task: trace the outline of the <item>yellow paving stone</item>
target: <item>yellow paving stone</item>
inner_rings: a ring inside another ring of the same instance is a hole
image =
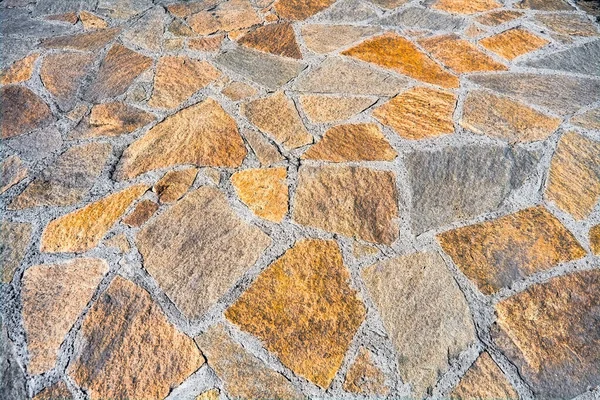
[[[28,174],[28,169],[23,163],[21,159],[18,156],[14,155],[6,158],[0,162],[0,195],[24,179]]]
[[[336,1],[334,0],[275,0],[274,7],[279,16],[284,19],[297,20],[303,20],[328,7]]]
[[[145,199],[137,203],[133,211],[123,218],[123,223],[133,227],[138,227],[144,224],[158,209],[158,204],[151,200]]]
[[[299,47],[296,41],[295,33],[291,24],[286,22],[264,25],[242,36],[238,41],[240,44],[262,51],[278,55],[297,59],[301,59],[302,55]]]
[[[84,30],[94,30],[99,29],[106,28],[108,25],[106,21],[100,17],[92,13],[85,11],[81,11],[79,14],[79,18],[83,25]]]
[[[390,389],[385,383],[385,375],[373,362],[373,357],[371,352],[362,346],[356,358],[348,370],[344,381],[343,388],[345,391],[369,396],[385,396],[389,393]]]
[[[18,85],[8,85],[0,88],[0,115],[2,116],[1,133],[1,138],[5,139],[21,135],[45,126],[54,120],[51,110],[45,102],[37,95],[29,89]]]
[[[373,111],[373,116],[383,124],[390,127],[403,138],[410,139],[422,139],[435,137],[446,134],[454,133],[453,115],[457,99],[454,93],[422,87],[416,87],[401,93]]]
[[[271,143],[260,133],[256,131],[247,129],[243,131],[243,136],[244,136],[263,167],[269,166],[275,163],[285,160],[275,145]]]
[[[255,215],[273,222],[281,222],[287,213],[288,207],[288,187],[286,182],[287,172],[285,167],[278,168],[256,169],[245,170],[234,173],[231,177],[231,181],[241,201],[245,203]]]
[[[463,376],[457,386],[452,392],[450,397],[454,399],[466,400],[475,399],[491,399],[518,400],[519,396],[503,373],[487,352],[480,353],[480,355]]]
[[[596,130],[600,131],[600,108],[596,108],[587,111],[581,114],[575,116],[571,118],[571,123],[584,128],[592,130]]]
[[[0,72],[0,84],[4,85],[18,83],[26,81],[30,79],[32,75],[35,61],[39,58],[39,53],[34,53],[24,58],[19,60],[14,63],[9,67]]]
[[[432,6],[432,8],[458,14],[472,14],[496,9],[502,7],[502,4],[495,0],[437,0]]]
[[[524,15],[522,12],[513,10],[502,10],[498,11],[493,11],[482,15],[475,18],[477,22],[484,25],[493,26],[497,26],[502,24],[513,20],[519,18]]]
[[[211,389],[202,393],[196,397],[196,400],[219,400],[219,396],[220,392],[219,389]]]
[[[590,247],[592,251],[592,253],[596,255],[600,255],[600,225],[596,225],[590,229],[589,235],[590,237]]]
[[[225,86],[221,92],[226,96],[233,101],[238,101],[255,95],[259,92],[255,88],[245,83],[241,82],[231,82]]]
[[[168,172],[154,185],[153,190],[157,195],[161,203],[172,203],[180,199],[189,189],[195,180],[198,173],[198,168],[191,167],[179,170],[171,171]]]
[[[103,198],[80,209],[53,220],[44,229],[41,240],[41,251],[54,253],[59,252],[84,252],[96,246],[112,226],[124,213],[133,201],[140,196],[147,190],[147,186],[142,184],[132,186]]]
[[[265,347],[278,356],[282,363],[296,373],[325,389],[329,387],[359,326],[365,317],[366,310],[356,291],[348,286],[350,275],[343,263],[342,255],[336,242],[329,240],[304,239],[298,242],[258,276],[254,282],[225,313],[227,319],[262,340]]]
[[[202,11],[188,17],[187,22],[194,32],[201,35],[207,35],[219,31],[225,31],[227,32],[252,26],[261,23],[260,18],[248,0],[229,0],[219,3],[215,8],[210,11]]]
[[[303,95],[299,97],[302,109],[310,121],[314,123],[322,123],[340,121],[344,121],[361,112],[376,102],[378,98],[372,97],[351,96]]]
[[[519,27],[508,30],[496,35],[482,39],[479,42],[482,46],[507,59],[510,60],[522,55],[541,48],[548,44],[550,42],[534,34],[523,28]]]
[[[326,53],[334,51],[340,48],[348,46],[360,40],[381,32],[381,28],[375,27],[364,26],[342,25],[311,24],[302,26],[301,31],[303,40],[308,49],[314,52],[321,53]]]
[[[77,127],[73,137],[89,138],[102,137],[106,136],[111,137],[120,135],[130,133],[150,123],[155,119],[154,115],[127,104],[119,102],[110,102],[92,106],[89,118],[85,118],[81,124]]]

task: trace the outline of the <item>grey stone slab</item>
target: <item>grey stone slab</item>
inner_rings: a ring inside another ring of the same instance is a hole
[[[125,43],[137,47],[152,51],[160,51],[164,27],[165,10],[161,7],[156,7],[147,12],[135,23],[133,27],[123,33],[122,38]]]
[[[371,6],[359,0],[343,0],[336,3],[318,15],[320,20],[334,22],[362,22],[377,17],[377,14]]]
[[[6,68],[16,61],[21,59],[28,55],[35,48],[39,42],[39,39],[35,38],[30,38],[10,37],[0,36],[0,66],[1,70]]]
[[[93,10],[95,1],[87,0],[37,0],[34,10],[33,15],[37,16],[44,15],[53,15],[79,11],[84,10]]]
[[[4,10],[0,14],[0,31],[2,35],[21,35],[25,37],[42,38],[59,35],[74,29],[68,25],[46,21],[42,19],[34,19],[26,10],[17,8],[2,9]]]
[[[106,15],[112,18],[121,19],[127,19],[140,13],[154,6],[152,0],[98,0],[97,11],[101,14]]]
[[[25,375],[22,367],[18,364],[13,343],[8,337],[7,329],[0,316],[0,398],[10,400],[24,399],[28,398],[26,388]]]
[[[61,148],[63,141],[61,134],[55,127],[50,127],[42,130],[18,136],[5,141],[6,145],[10,148],[18,152],[21,157],[28,160],[36,161],[44,158],[56,152]]]
[[[527,62],[526,65],[532,67],[580,73],[590,75],[600,76],[600,40],[596,40],[579,46],[547,55],[539,59]]]
[[[403,10],[398,13],[380,20],[382,25],[390,25],[404,28],[408,27],[413,28],[425,29],[435,31],[454,31],[463,28],[466,23],[465,18],[434,11],[428,9],[416,7],[412,7]]]

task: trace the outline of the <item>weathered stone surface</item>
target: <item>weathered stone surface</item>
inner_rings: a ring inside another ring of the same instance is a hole
[[[116,173],[117,179],[128,179],[152,170],[182,164],[191,164],[212,166],[239,167],[246,155],[247,151],[239,134],[235,120],[211,97],[202,102],[182,110],[166,119],[154,127],[143,136],[134,142],[125,150]]]
[[[392,96],[408,86],[408,80],[398,76],[378,70],[373,69],[364,64],[360,64],[344,58],[338,57],[332,57],[325,60],[320,66],[297,79],[294,84],[294,89],[302,92],[325,93],[330,93],[335,94],[342,93],[370,95]]]
[[[297,76],[304,68],[304,64],[294,60],[273,55],[250,49],[241,46],[232,50],[224,52],[215,58],[215,62],[219,65],[239,74],[268,89],[275,90]]]
[[[189,194],[143,227],[135,240],[143,257],[145,267],[167,295],[188,318],[195,319],[199,318],[229,290],[247,269],[251,267],[270,244],[270,238],[256,227],[247,224],[240,219],[230,207],[224,195],[215,188],[205,186]]]
[[[88,72],[94,60],[94,55],[88,53],[67,52],[48,55],[44,58],[40,72],[40,77],[45,87],[55,98],[59,107],[63,110],[70,110],[74,105],[79,87],[84,77]]]
[[[132,212],[122,219],[124,223],[132,227],[139,227],[144,224],[147,220],[151,218],[154,213],[158,210],[158,204],[151,200],[144,199],[140,201]]]
[[[397,153],[391,146],[384,136],[377,124],[371,123],[362,123],[358,124],[346,124],[333,127],[326,131],[322,139],[310,148],[302,155],[301,159],[323,160],[333,162],[362,161],[390,161],[396,158]]]
[[[27,9],[11,8],[3,7],[0,17],[0,32],[3,37],[20,35],[32,38],[41,38],[50,37],[62,34],[70,30],[72,27],[62,24],[57,24],[41,19],[32,18],[32,16]],[[23,57],[19,56],[17,59]]]
[[[176,36],[188,37],[193,35],[194,34],[189,26],[184,21],[179,19],[175,19],[169,24],[168,29],[169,32]]]
[[[545,195],[547,199],[553,202],[562,210],[571,214],[575,219],[580,220],[584,219],[590,214],[600,198],[600,142],[592,140],[573,132],[569,132],[562,136],[552,159],[548,181]]]
[[[363,22],[374,18],[378,15],[374,9],[374,8],[364,1],[360,0],[339,0],[319,14],[319,19],[325,21],[337,23],[344,22]]]
[[[198,1],[180,2],[167,5],[167,10],[173,15],[180,18],[184,18],[196,13],[209,9],[215,6],[219,2],[216,0],[202,0]]]
[[[0,74],[0,84],[5,85],[23,82],[29,80],[32,74],[35,61],[39,58],[39,53],[35,53],[15,62],[8,68],[3,70]]]
[[[82,208],[53,220],[46,227],[42,235],[41,244],[41,251],[48,252],[84,252],[96,246],[112,226],[124,213],[133,201],[144,193],[148,188],[144,185],[135,185],[101,199]]]
[[[565,35],[588,37],[598,35],[598,29],[596,26],[587,16],[575,14],[567,14],[553,13],[551,14],[537,14],[534,16],[534,20],[557,33]]]
[[[516,27],[490,37],[485,38],[479,41],[482,46],[506,59],[511,60],[522,55],[541,48],[550,43],[545,39],[540,37],[521,27]]]
[[[379,171],[361,167],[331,166],[318,167],[302,166],[299,172],[299,181],[294,201],[293,218],[298,223],[375,243],[392,244],[398,237],[398,228],[394,220],[398,215],[397,197],[394,173],[387,171]]]
[[[197,61],[185,56],[164,56],[159,59],[156,71],[153,94],[148,103],[151,107],[160,108],[176,108],[183,102],[196,92],[203,88],[216,79],[221,75],[219,71],[206,61]]]
[[[112,398],[155,399],[166,397],[172,387],[177,386],[204,363],[204,359],[193,341],[170,324],[158,305],[154,303],[148,292],[131,282],[117,276],[91,309],[84,320],[75,348],[74,360],[67,371],[80,387],[84,387],[92,400]]]
[[[600,332],[597,328],[598,310],[600,306],[600,270],[591,270],[573,273],[568,275],[554,278],[545,283],[535,285],[520,293],[497,304],[496,309],[498,328],[497,332],[493,332],[493,337],[498,346],[518,369],[520,375],[532,388],[535,396],[541,398],[572,398],[600,384]]]
[[[241,346],[232,340],[225,330],[223,324],[217,324],[195,338],[196,342],[207,359],[208,364],[224,383],[224,388],[230,396],[236,399],[300,399],[304,397],[283,375],[269,368],[259,359],[251,354]]]
[[[463,106],[463,113],[460,123],[463,127],[473,132],[503,139],[512,143],[517,142],[528,142],[546,139],[558,128],[562,121],[560,118],[548,116],[533,109],[522,103],[484,91],[473,91],[468,93]]]
[[[243,134],[262,166],[265,167],[269,166],[285,159],[274,144],[270,143],[263,135],[256,131],[252,130],[244,130]]]
[[[153,190],[157,195],[161,203],[172,203],[180,199],[186,193],[193,183],[198,173],[198,169],[192,167],[168,172],[154,185]]]
[[[404,9],[398,13],[387,17],[381,20],[382,25],[390,25],[405,28],[411,28],[424,29],[434,31],[455,31],[461,29],[467,24],[463,17],[450,15],[445,13],[439,12],[424,8],[414,7],[410,7]]]
[[[536,155],[523,149],[503,146],[465,145],[460,147],[450,147],[434,151],[419,150],[406,155],[405,162],[408,171],[410,185],[412,189],[412,201],[411,224],[413,233],[419,234],[433,228],[438,228],[453,222],[469,219],[498,208],[512,192],[522,186],[525,180],[535,173]]]
[[[92,13],[85,11],[79,12],[79,19],[81,20],[84,30],[93,30],[106,28],[108,25],[106,21],[102,18]]]
[[[254,214],[260,217],[273,222],[281,222],[287,213],[288,207],[288,187],[286,182],[287,172],[285,167],[278,168],[256,169],[250,169],[237,172],[231,176],[231,181],[240,200],[246,204]]]
[[[27,346],[30,358],[28,369],[29,374],[37,374],[42,373],[54,366],[60,346],[68,332],[84,308],[91,299],[99,283],[108,270],[108,265],[103,259],[81,258],[58,264],[33,266],[27,269],[23,276],[22,300],[23,304],[22,312],[27,341]]]
[[[464,14],[470,14],[482,12],[502,7],[500,3],[495,0],[437,0],[432,7],[441,10],[453,13]]]
[[[428,388],[436,383],[440,375],[448,369],[450,360],[458,355],[476,340],[475,330],[467,302],[440,255],[436,253],[416,253],[379,262],[363,270],[362,276],[371,298],[376,306],[385,328],[398,354],[399,371],[403,381],[412,385],[414,393],[419,397],[423,396]]]
[[[238,101],[255,95],[259,92],[255,88],[249,85],[242,82],[232,82],[223,88],[222,93],[223,94],[233,101]]]
[[[597,109],[592,109],[571,118],[571,123],[584,128],[592,130],[600,130],[600,108],[595,108]]]
[[[501,10],[499,11],[493,11],[475,18],[477,22],[484,25],[491,26],[497,26],[521,17],[523,14],[522,12],[513,10]]]
[[[347,372],[343,386],[344,391],[370,396],[385,396],[389,393],[390,389],[385,383],[385,375],[373,362],[371,352],[365,348],[361,347],[357,356]]]
[[[522,0],[515,5],[517,8],[539,10],[542,11],[571,11],[575,9],[573,7],[563,0]]]
[[[59,381],[51,386],[46,388],[41,391],[35,396],[34,395],[33,400],[73,400],[74,398],[69,390],[67,386],[63,381]]]
[[[164,20],[166,13],[162,7],[157,7],[150,10],[131,27],[123,33],[122,38],[125,43],[131,46],[136,47],[155,52],[159,52],[161,49],[163,32],[165,28]]]
[[[586,43],[582,45],[547,55],[535,60],[526,62],[526,66],[555,70],[592,75],[600,76],[600,40]]]
[[[118,96],[124,93],[137,77],[152,65],[152,59],[135,52],[119,44],[114,44],[106,55],[94,80],[85,93],[84,99],[91,102],[98,102],[104,99]]]
[[[600,255],[600,225],[596,225],[590,229],[589,235],[590,237],[590,247],[592,251],[592,253],[596,255]]]
[[[510,287],[514,282],[538,272],[550,269],[563,262],[570,261],[584,257],[587,254],[571,233],[549,212],[545,208],[538,206],[490,221],[445,232],[437,236],[445,252],[450,255],[455,263],[468,278],[472,280],[485,295],[493,294],[505,287]]]
[[[262,131],[271,136],[287,149],[294,149],[313,142],[313,138],[304,127],[297,110],[293,102],[287,98],[283,91],[279,91],[274,94],[269,96],[251,101],[242,105],[241,110],[242,114],[253,124]]]
[[[273,54],[297,59],[301,59],[302,55],[299,47],[296,41],[294,30],[290,23],[285,22],[281,23],[276,23],[262,26],[244,35],[238,42],[248,47]]]
[[[22,158],[35,161],[40,160],[57,152],[61,149],[63,142],[61,134],[55,126],[52,126],[38,131],[33,132],[14,137],[5,141],[6,145],[10,148],[19,153]]]
[[[99,0],[97,4],[97,11],[114,19],[128,19],[143,12],[153,6],[153,0]]]
[[[274,5],[276,12],[281,18],[293,20],[303,20],[328,7],[336,1],[334,0],[277,0]]]
[[[103,244],[108,247],[118,249],[122,253],[127,253],[131,248],[127,237],[124,233],[120,233],[115,235],[104,240]]]
[[[480,353],[480,355],[463,376],[457,386],[452,392],[450,397],[454,399],[468,400],[469,399],[493,399],[516,400],[520,398],[500,369],[487,352]]]
[[[220,3],[215,7],[209,11],[201,11],[190,16],[187,21],[194,32],[201,35],[207,35],[219,31],[230,31],[248,28],[254,25],[261,23],[261,19],[254,10],[251,4],[248,0],[227,0]]]
[[[409,139],[421,139],[435,137],[446,134],[454,133],[453,115],[457,100],[456,95],[450,92],[436,90],[424,87],[415,87],[398,95],[373,111],[372,115],[383,124],[389,126],[402,137]]]
[[[5,221],[0,221],[0,282],[5,283],[10,283],[16,270],[20,265],[26,253],[30,243],[32,232],[32,227],[29,223],[24,223]]]
[[[17,156],[13,155],[6,158],[0,164],[0,195],[18,183],[26,177],[28,173],[28,169],[23,163],[21,159]]]
[[[354,115],[363,111],[375,103],[378,98],[370,97],[344,96],[308,95],[304,95],[299,98],[303,111],[311,122],[318,123],[341,121],[347,120]]]
[[[450,88],[455,88],[459,86],[459,82],[458,78],[445,70],[436,62],[423,53],[410,41],[394,33],[389,33],[368,40],[341,53],[367,62],[373,63],[385,68],[388,68],[422,81]]]
[[[42,127],[51,122],[54,118],[47,104],[37,95],[27,88],[21,86],[11,85],[0,87],[0,114],[2,117],[2,123],[1,138],[5,139],[20,135]]]
[[[92,107],[89,118],[86,118],[77,128],[74,137],[89,138],[102,137],[106,136],[111,137],[120,135],[130,133],[152,122],[155,118],[153,115],[142,110],[124,103],[118,102],[110,102],[96,105]]]
[[[210,52],[218,51],[221,47],[222,42],[224,38],[224,34],[217,34],[217,35],[199,38],[188,39],[188,48],[195,51]]]
[[[575,0],[576,5],[582,10],[591,15],[593,15],[597,17],[600,16],[600,5],[594,0]]]
[[[52,21],[56,21],[68,23],[73,25],[75,24],[79,21],[79,17],[77,13],[73,12],[69,12],[67,13],[59,14],[47,16],[46,15],[45,20]]]
[[[350,275],[343,262],[341,253],[336,242],[323,240],[305,239],[298,242],[282,256],[268,267],[225,313],[226,318],[262,340],[266,348],[277,355],[283,364],[299,375],[324,388],[328,388],[341,364],[353,336],[365,317],[365,308],[356,291],[348,286]]]
[[[54,164],[42,171],[38,177],[28,185],[24,191],[10,203],[9,209],[20,209],[43,206],[67,206],[76,204],[87,195],[105,166],[111,151],[111,145],[106,143],[89,143],[83,145],[71,147],[57,158]]]
[[[7,399],[24,399],[28,397],[27,388],[27,383],[24,371],[17,359],[15,346],[8,336],[7,328],[1,317],[0,320],[0,391]]]
[[[121,29],[119,28],[110,28],[91,32],[73,35],[56,37],[47,39],[42,42],[42,47],[53,49],[68,49],[97,52],[116,37],[120,33]]]
[[[313,24],[302,26],[301,31],[302,37],[307,48],[312,51],[318,53],[328,53],[349,45],[360,40],[378,33],[382,30],[376,27],[364,26],[342,25],[329,25]]]

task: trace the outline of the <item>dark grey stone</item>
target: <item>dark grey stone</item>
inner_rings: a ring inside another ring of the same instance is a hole
[[[0,35],[0,68],[4,69],[16,61],[21,59],[31,53],[33,49],[37,47],[39,40],[36,38],[3,37],[2,37]]]
[[[336,3],[319,14],[318,15],[319,20],[334,22],[362,22],[377,17],[377,14],[372,7],[359,0],[343,0]]]
[[[28,160],[36,161],[44,158],[60,150],[63,142],[60,132],[54,127],[50,127],[45,129],[28,134],[22,135],[6,140],[7,146],[18,152],[21,157]]]
[[[72,12],[78,12],[84,10],[92,10],[95,2],[88,0],[37,0],[33,14],[37,16],[44,15],[54,15]]]
[[[42,38],[59,35],[74,29],[73,26],[33,18],[26,10],[17,8],[11,8],[7,9],[3,9],[0,15],[0,31],[2,35],[21,35],[25,37]],[[9,41],[13,39],[4,39]]]
[[[600,40],[596,40],[579,46],[547,55],[539,59],[527,62],[526,65],[532,67],[550,69],[600,76]]]
[[[26,384],[24,372],[22,368],[17,361],[13,343],[8,336],[6,327],[0,316],[0,398],[4,400],[22,400],[28,398],[26,388]]]
[[[430,10],[425,8],[411,7],[389,17],[382,19],[380,23],[383,25],[389,25],[401,27],[406,27],[424,29],[435,31],[454,31],[460,29],[465,26],[466,22],[464,18]]]

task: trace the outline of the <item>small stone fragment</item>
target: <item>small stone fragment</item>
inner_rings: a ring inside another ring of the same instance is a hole
[[[358,124],[346,124],[333,127],[326,131],[322,139],[307,150],[300,158],[304,159],[321,160],[333,162],[364,161],[391,161],[397,157],[397,153],[391,146],[382,133],[378,125],[371,123],[362,123]]]
[[[293,20],[303,20],[323,10],[333,4],[336,0],[277,0],[274,5],[276,12],[281,18]]]
[[[170,171],[168,172],[154,185],[153,190],[157,195],[161,203],[173,203],[181,198],[188,190],[195,180],[198,173],[198,169],[193,167],[180,170]]]
[[[193,36],[193,33],[190,27],[184,21],[179,19],[175,19],[169,24],[168,31],[172,33],[173,35],[177,36],[186,37]]]
[[[173,387],[178,386],[204,363],[204,359],[193,341],[170,324],[158,305],[154,303],[148,292],[131,282],[117,276],[91,309],[84,320],[68,372],[78,385],[85,389],[92,400],[124,398],[133,399],[154,399],[165,398]]]
[[[450,397],[454,399],[468,400],[473,399],[493,399],[518,400],[519,396],[503,373],[487,352],[483,352],[471,366],[461,379],[458,385],[452,392]]]
[[[381,22],[384,25],[390,25],[404,28],[423,29],[434,31],[457,31],[464,27],[466,23],[465,18],[460,16],[450,15],[446,13],[434,11],[426,8],[414,7],[410,7],[404,9],[398,13],[384,18]]]
[[[499,11],[493,11],[475,18],[477,22],[484,25],[491,26],[497,26],[521,17],[523,13],[519,11],[509,10],[501,10]]]
[[[495,0],[437,0],[432,7],[434,8],[452,13],[465,14],[470,14],[482,12],[502,7],[500,3]]]
[[[378,100],[372,97],[342,96],[308,95],[304,95],[300,97],[300,103],[304,112],[310,121],[314,123],[319,123],[339,121],[343,121],[348,119],[354,115],[364,111]]]
[[[302,26],[301,31],[304,42],[308,49],[317,53],[329,53],[378,33],[382,30],[376,27],[345,25],[330,25],[312,24]]]
[[[248,0],[226,0],[215,7],[210,11],[202,11],[191,16],[186,20],[194,32],[201,35],[207,35],[219,31],[223,31],[227,32],[251,27],[252,26],[261,23],[260,18]]]
[[[572,11],[575,9],[564,0],[522,0],[514,6],[518,7],[516,8],[529,9],[543,11]]]
[[[20,135],[42,127],[50,123],[54,118],[47,104],[38,96],[29,89],[21,86],[13,85],[0,87],[0,114],[2,117],[2,123],[1,138],[5,139]]]
[[[554,70],[565,71],[572,73],[578,73],[590,75],[600,76],[600,40],[596,40],[576,47],[546,55],[538,59],[526,62],[527,66]]]
[[[224,35],[220,34],[212,36],[199,38],[188,39],[188,48],[191,50],[205,52],[211,52],[218,51],[224,38]]]
[[[113,236],[104,240],[104,245],[111,248],[116,248],[122,253],[127,253],[130,249],[130,245],[128,240],[125,234],[121,233]]]
[[[232,340],[225,330],[223,324],[217,324],[195,338],[196,342],[207,359],[208,364],[224,383],[224,388],[230,396],[236,399],[301,399],[305,397],[281,374],[268,368],[261,360],[251,354],[241,346]]]
[[[79,258],[61,264],[39,265],[28,268],[23,275],[22,301],[23,305],[22,313],[24,326],[27,338],[27,346],[30,357],[28,368],[29,374],[41,374],[54,366],[60,346],[68,332],[80,314],[91,299],[99,283],[108,270],[108,265],[104,260],[91,258]]]
[[[490,37],[485,38],[479,41],[482,46],[506,59],[511,60],[522,55],[541,48],[550,43],[545,39],[540,37],[523,28],[517,27],[503,32]]]
[[[96,52],[102,48],[116,37],[120,33],[121,29],[119,28],[110,28],[91,32],[73,35],[56,37],[47,39],[42,42],[42,47],[53,49],[67,49]]]
[[[371,0],[369,1],[381,7],[388,9],[393,9],[408,2],[410,0]]]
[[[219,389],[211,389],[202,393],[196,397],[196,400],[219,400],[219,396],[220,392]]]
[[[158,210],[158,204],[151,200],[144,199],[140,201],[132,212],[122,219],[124,223],[132,227],[139,227],[144,224],[147,220],[151,218],[154,213]]]
[[[74,108],[66,114],[66,117],[70,120],[77,123],[78,122],[86,115],[89,109],[88,105],[80,104]]]
[[[357,356],[347,372],[343,386],[343,389],[348,392],[370,396],[385,396],[389,393],[390,389],[385,383],[385,375],[378,367],[374,365],[371,352],[365,348],[361,347]]]
[[[22,180],[28,175],[28,171],[27,167],[23,164],[21,159],[18,156],[14,155],[6,158],[0,164],[0,195],[18,183]]]
[[[130,28],[123,33],[122,38],[125,43],[132,46],[155,52],[160,52],[162,44],[162,40],[164,29],[165,10],[161,7],[157,7],[149,11]]]
[[[379,251],[376,247],[358,242],[359,241],[354,241],[352,249],[352,253],[355,258],[358,259],[378,254],[380,252]]]
[[[365,308],[356,291],[347,284],[351,276],[343,263],[342,255],[335,241],[327,240],[305,239],[299,241],[258,276],[254,282],[225,313],[226,318],[244,330],[260,338],[267,349],[277,355],[283,364],[296,373],[325,389],[329,387],[359,326],[365,317]]]
[[[238,101],[255,95],[259,92],[255,88],[249,85],[242,82],[231,82],[222,90],[222,94],[223,94],[233,101]]]
[[[39,53],[35,53],[15,62],[8,68],[4,70],[0,73],[0,84],[5,85],[23,82],[29,80],[32,74],[35,61],[39,58]]]
[[[241,112],[253,124],[262,131],[270,135],[288,150],[293,149],[312,143],[313,138],[308,132],[302,122],[293,102],[285,95],[283,91],[278,91],[275,94],[248,102],[242,105]]]
[[[252,130],[244,130],[243,134],[262,166],[267,167],[285,159],[280,153],[276,146],[268,141],[263,135],[256,131]]]
[[[590,229],[589,235],[590,237],[590,247],[592,251],[592,253],[596,255],[600,255],[600,225],[596,225]]]
[[[302,55],[299,47],[296,41],[295,34],[292,25],[286,22],[264,25],[244,35],[238,42],[239,43],[255,49],[273,54],[297,59],[301,59]]]
[[[398,228],[394,220],[398,217],[397,196],[394,173],[387,171],[379,171],[361,167],[339,166],[325,166],[321,167],[301,166],[299,173],[299,181],[294,201],[293,218],[297,223],[376,243],[391,245],[398,237]]]
[[[584,128],[592,130],[600,130],[600,108],[595,108],[597,109],[592,109],[571,118],[571,123]]]
[[[144,185],[135,185],[90,204],[82,208],[51,221],[44,230],[41,241],[41,251],[54,253],[59,252],[84,252],[96,246],[112,226],[124,213],[133,201],[144,193],[148,188]]]
[[[153,115],[142,110],[124,103],[118,102],[100,104],[93,106],[89,118],[87,118],[77,127],[75,136],[83,138],[108,137],[118,136],[123,134],[130,133],[152,122],[155,118]]]
[[[600,198],[600,142],[589,139],[574,132],[570,132],[563,135],[560,140],[551,162],[548,184],[545,193],[546,198],[554,203],[562,210],[569,213],[577,220],[583,220],[591,213]]]
[[[70,12],[68,13],[53,15],[45,17],[46,20],[63,22],[72,24],[72,25],[76,24],[79,20],[78,14],[74,12]]]
[[[398,354],[399,369],[402,380],[412,385],[416,397],[423,397],[426,391],[436,383],[439,376],[449,368],[449,363],[477,339],[469,307],[463,294],[453,278],[441,256],[436,253],[415,253],[382,261],[362,270],[362,276],[369,293],[381,317],[385,328]]]
[[[79,88],[83,79],[91,67],[94,60],[94,55],[88,53],[68,52],[47,55],[44,59],[40,71],[40,77],[47,90],[55,97],[59,107],[63,110],[70,110],[74,106]]]
[[[34,396],[32,400],[73,400],[74,398],[66,385],[63,381],[59,381],[51,386],[44,389]]]
[[[231,177],[231,181],[240,200],[246,204],[255,215],[270,221],[278,223],[281,222],[287,213],[288,207],[288,187],[286,182],[287,172],[285,167],[278,168],[254,169],[245,170],[234,173]]]
[[[114,19],[126,20],[139,14],[150,8],[153,4],[153,0],[98,0],[97,7],[97,11]]]
[[[554,13],[550,14],[534,14],[534,20],[553,31],[560,34],[572,36],[580,36],[585,37],[598,36],[598,29],[594,23],[586,16],[577,14],[569,14]]]
[[[398,95],[373,111],[373,116],[383,124],[390,127],[403,138],[410,139],[421,139],[435,137],[446,134],[454,133],[453,115],[457,100],[456,95],[450,92],[436,90],[424,87],[415,87]]]
[[[11,283],[14,273],[20,265],[27,252],[31,238],[32,232],[32,227],[29,223],[24,223],[5,221],[0,221],[0,283]]]
[[[81,11],[79,14],[79,18],[83,25],[84,30],[93,30],[107,28],[108,25],[106,21],[100,17],[92,13],[85,11]]]

